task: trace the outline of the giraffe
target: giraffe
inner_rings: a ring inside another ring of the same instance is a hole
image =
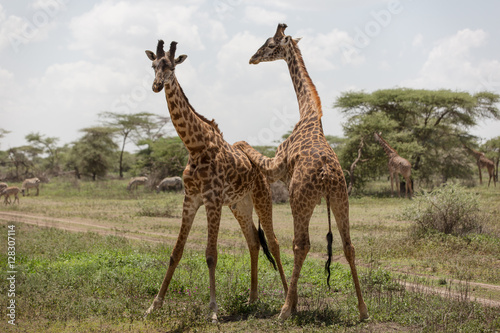
[[[0,194],[0,198],[1,196],[5,196],[4,203],[6,205],[11,203],[10,200],[10,196],[13,195],[14,197],[14,203],[17,201],[19,205],[19,199],[18,195],[21,191],[18,187],[14,186],[10,186],[12,187],[7,187],[2,190]]]
[[[389,158],[388,167],[390,175],[391,183],[391,194],[394,195],[394,179],[395,177],[398,193],[398,197],[401,197],[400,193],[399,178],[400,173],[404,178],[406,183],[405,188],[405,198],[409,197],[408,196],[408,189],[410,192],[410,199],[412,196],[413,191],[410,178],[411,174],[411,163],[407,160],[398,155],[397,151],[394,149],[382,138],[381,133],[376,133],[375,131],[374,136],[375,140],[380,144]]]
[[[495,188],[496,186],[496,178],[494,174],[495,166],[494,167],[494,162],[487,158],[484,153],[480,152],[468,147],[465,145],[462,146],[471,154],[476,158],[477,166],[478,166],[480,183],[482,186],[482,168],[486,168],[488,171],[489,177],[488,188],[490,185],[492,177],[493,179]]]
[[[143,176],[141,177],[135,177],[131,178],[127,186],[127,190],[130,191],[133,189],[137,190],[138,186],[141,185],[145,185],[148,179],[148,178]]]
[[[179,136],[187,148],[189,155],[188,162],[183,174],[185,192],[182,216],[182,223],[176,243],[171,255],[168,269],[159,292],[146,314],[160,307],[174,272],[182,256],[184,247],[196,213],[201,206],[205,206],[208,228],[206,254],[206,262],[209,270],[210,292],[210,301],[209,306],[212,312],[212,322],[217,322],[217,312],[215,276],[215,270],[217,262],[217,242],[222,206],[228,206],[239,223],[250,251],[251,263],[251,281],[249,303],[254,302],[257,298],[257,270],[260,242],[268,258],[279,271],[285,294],[288,288],[281,262],[278,242],[275,236],[272,224],[272,204],[270,187],[264,175],[255,167],[243,153],[226,142],[217,124],[196,112],[189,102],[177,80],[174,69],[188,57],[184,54],[175,59],[176,42],[172,42],[168,53],[163,50],[164,41],[159,40],[156,52],[146,51],[155,72],[155,77],[152,89],[156,93],[164,89],[171,120]],[[257,230],[252,220],[253,206],[259,218],[259,229]],[[269,250],[265,242],[264,233],[269,242]]]
[[[363,299],[355,263],[355,250],[350,238],[349,215],[349,205],[346,184],[342,169],[335,153],[325,138],[321,122],[322,112],[321,102],[316,89],[307,71],[297,44],[298,40],[284,34],[286,24],[279,24],[274,37],[269,38],[261,48],[250,58],[250,64],[284,59],[287,63],[298,101],[300,118],[289,137],[279,145],[274,158],[265,157],[243,141],[234,144],[244,151],[253,163],[261,169],[271,183],[281,178],[288,186],[294,226],[294,237],[293,241],[294,263],[293,270],[286,299],[279,316],[280,320],[284,320],[297,310],[298,294],[298,281],[301,269],[310,248],[309,225],[315,206],[320,203],[322,198],[326,198],[328,221],[327,245],[328,257],[325,267],[328,274],[327,283],[329,284],[333,237],[331,229],[330,207],[333,212],[342,241],[344,253],[350,266],[358,300],[358,306],[361,320],[368,318],[368,311]]]

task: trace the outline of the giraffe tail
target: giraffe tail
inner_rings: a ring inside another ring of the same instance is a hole
[[[333,239],[331,223],[331,216],[330,201],[331,197],[330,196],[332,192],[331,189],[331,182],[332,180],[331,171],[325,160],[322,168],[320,176],[324,182],[325,190],[326,195],[325,196],[327,208],[328,224],[328,232],[326,236],[327,244],[327,260],[325,264],[325,272],[327,275],[327,284],[330,289],[330,281],[331,273],[330,269],[332,258],[333,251],[332,249]]]
[[[331,227],[331,222],[330,201],[330,196],[331,195],[327,194],[326,199],[327,210],[328,220],[328,224],[329,228],[328,232],[326,236],[327,244],[327,260],[325,264],[325,272],[327,275],[327,284],[330,289],[330,279],[331,275],[330,268],[332,257],[332,253],[333,253],[332,249],[333,237]]]
[[[275,261],[269,250],[268,245],[266,240],[265,235],[261,227],[260,223],[260,219],[259,218],[258,225],[258,234],[260,243],[262,247],[263,251],[267,258],[273,266],[275,271],[276,270],[277,270],[276,262]]]

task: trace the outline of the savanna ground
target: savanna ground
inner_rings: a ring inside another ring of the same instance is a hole
[[[351,229],[364,296],[370,315],[370,320],[360,322],[350,272],[344,260],[338,233],[334,233],[334,255],[336,263],[332,265],[332,288],[328,290],[323,267],[326,255],[327,218],[325,204],[317,207],[310,224],[311,250],[299,280],[299,312],[284,323],[277,320],[284,298],[279,276],[262,254],[259,263],[259,302],[247,304],[249,283],[249,256],[240,228],[227,207],[223,209],[219,240],[219,259],[216,274],[220,323],[212,325],[208,319],[208,275],[204,255],[206,240],[206,221],[203,207],[198,212],[182,259],[174,275],[163,308],[144,319],[143,315],[157,292],[164,276],[180,224],[182,194],[149,192],[141,188],[137,192],[127,193],[125,181],[78,182],[57,180],[41,186],[40,196],[21,197],[21,205],[0,206],[1,245],[0,260],[3,271],[7,274],[7,235],[9,226],[15,226],[16,270],[15,290],[16,326],[8,324],[7,311],[9,284],[5,279],[0,285],[0,300],[3,310],[0,331],[39,332],[282,332],[294,331],[327,332],[500,332],[500,187],[474,187],[467,190],[479,195],[481,207],[490,216],[481,233],[462,237],[433,233],[419,239],[411,236],[411,223],[400,218],[402,210],[411,201],[389,197],[389,182],[375,183],[368,190],[369,196],[350,198]],[[289,204],[274,205],[274,227],[280,244],[286,276],[290,277],[293,263],[292,247],[293,229]]]

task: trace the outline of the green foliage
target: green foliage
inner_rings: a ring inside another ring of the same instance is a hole
[[[28,142],[35,148],[39,149],[43,153],[47,154],[47,158],[46,160],[47,164],[45,168],[55,172],[57,174],[59,167],[59,155],[58,157],[59,149],[56,143],[60,140],[55,137],[47,137],[43,135],[38,132],[36,133],[32,132],[25,137]]]
[[[85,133],[83,137],[75,143],[72,149],[72,158],[71,160],[74,165],[78,166],[81,172],[90,174],[95,181],[97,176],[104,177],[112,165],[113,158],[116,154],[117,145],[113,142],[112,137],[115,130],[104,127],[96,127],[80,130]]]
[[[145,138],[152,139],[163,136],[162,129],[169,120],[169,117],[161,117],[152,113],[144,112],[133,114],[125,114],[110,112],[104,112],[99,114],[99,116],[105,119],[103,124],[111,128],[115,129],[115,133],[121,135],[121,147],[119,159],[119,173],[120,177],[123,177],[124,168],[123,161],[125,145],[129,139],[133,140],[136,145]]]
[[[165,177],[172,176],[182,176],[182,173],[187,163],[188,157],[188,153],[182,140],[178,136],[172,137],[160,138],[154,141],[152,140],[146,140],[141,142],[141,145],[145,145],[147,147],[139,151],[138,158],[137,173],[147,171],[146,173],[153,175],[158,179],[158,181]]]
[[[478,199],[476,195],[459,186],[454,184],[450,184],[435,188],[432,192],[414,196],[414,203],[406,207],[402,214],[403,218],[410,220],[414,223],[413,233],[416,237],[420,237],[429,232],[436,231],[447,234],[460,235],[465,235],[471,233],[480,233],[483,228],[483,224],[485,217],[480,211]]]
[[[477,124],[478,120],[487,118],[500,119],[500,113],[496,105],[500,99],[500,95],[484,92],[473,95],[465,92],[456,92],[448,90],[420,90],[404,88],[377,90],[373,93],[359,92],[344,92],[333,105],[349,116],[344,128],[344,135],[349,138],[341,155],[341,163],[346,169],[355,160],[361,138],[364,138],[363,159],[370,160],[356,171],[359,182],[366,182],[367,178],[376,174],[380,175],[387,161],[379,148],[371,147],[374,143],[371,137],[374,131],[381,132],[384,138],[403,157],[410,161],[414,178],[429,182],[438,178],[445,181],[451,177],[465,178],[470,177],[471,171],[470,161],[462,148],[462,144],[471,142],[474,138],[467,134],[466,130]]]

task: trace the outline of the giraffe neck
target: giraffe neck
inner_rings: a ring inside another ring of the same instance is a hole
[[[171,120],[175,128],[177,133],[185,145],[190,154],[202,151],[207,148],[208,142],[207,138],[210,134],[209,122],[202,116],[197,113],[190,104],[175,76],[173,81],[165,84],[164,89]]]
[[[398,155],[395,149],[392,148],[381,136],[377,135],[378,140],[377,140],[380,144],[389,158],[391,158],[395,156],[396,155]]]
[[[465,148],[477,159],[480,159],[483,155],[484,154],[480,152],[468,147]]]
[[[286,55],[285,60],[289,68],[291,77],[298,100],[300,116],[301,119],[308,116],[312,113],[316,114],[319,120],[322,116],[322,108],[320,99],[315,86],[312,81],[307,71],[300,51],[295,41],[292,40],[286,50]]]

